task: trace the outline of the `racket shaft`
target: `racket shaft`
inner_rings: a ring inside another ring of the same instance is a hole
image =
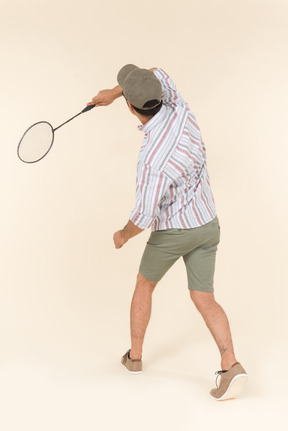
[[[53,130],[55,131],[64,125],[71,121],[75,118],[79,116],[81,114],[90,110],[96,106],[94,105],[90,105],[88,106],[82,110],[82,111],[71,118],[60,125],[56,128]]]

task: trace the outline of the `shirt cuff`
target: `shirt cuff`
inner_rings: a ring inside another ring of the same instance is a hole
[[[143,230],[148,228],[151,226],[154,219],[154,217],[150,217],[140,213],[137,211],[133,210],[130,215],[130,220],[138,227]]]

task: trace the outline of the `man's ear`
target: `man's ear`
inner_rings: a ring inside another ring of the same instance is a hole
[[[136,112],[132,105],[129,101],[126,100],[128,107],[131,113],[135,115],[135,111]]]

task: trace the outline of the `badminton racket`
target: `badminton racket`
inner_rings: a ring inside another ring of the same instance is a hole
[[[39,161],[47,155],[51,149],[54,141],[54,135],[55,131],[83,113],[88,111],[95,107],[95,105],[90,105],[85,107],[82,111],[60,125],[55,128],[47,121],[42,121],[35,123],[28,128],[23,135],[18,145],[17,150],[17,154],[19,158],[22,162],[29,163],[34,163]]]

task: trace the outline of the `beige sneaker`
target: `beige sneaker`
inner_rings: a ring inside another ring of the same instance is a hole
[[[135,374],[140,374],[142,371],[142,360],[140,359],[130,359],[129,355],[131,349],[129,349],[122,358],[121,361],[121,362],[126,368],[130,373]]]
[[[221,370],[214,373],[217,374],[216,383],[217,388],[211,389],[210,393],[215,399],[219,401],[224,400],[235,398],[241,393],[243,387],[247,381],[248,377],[246,372],[239,362],[237,362],[228,370]],[[221,376],[220,383],[219,387],[217,384],[217,380],[220,374]]]

